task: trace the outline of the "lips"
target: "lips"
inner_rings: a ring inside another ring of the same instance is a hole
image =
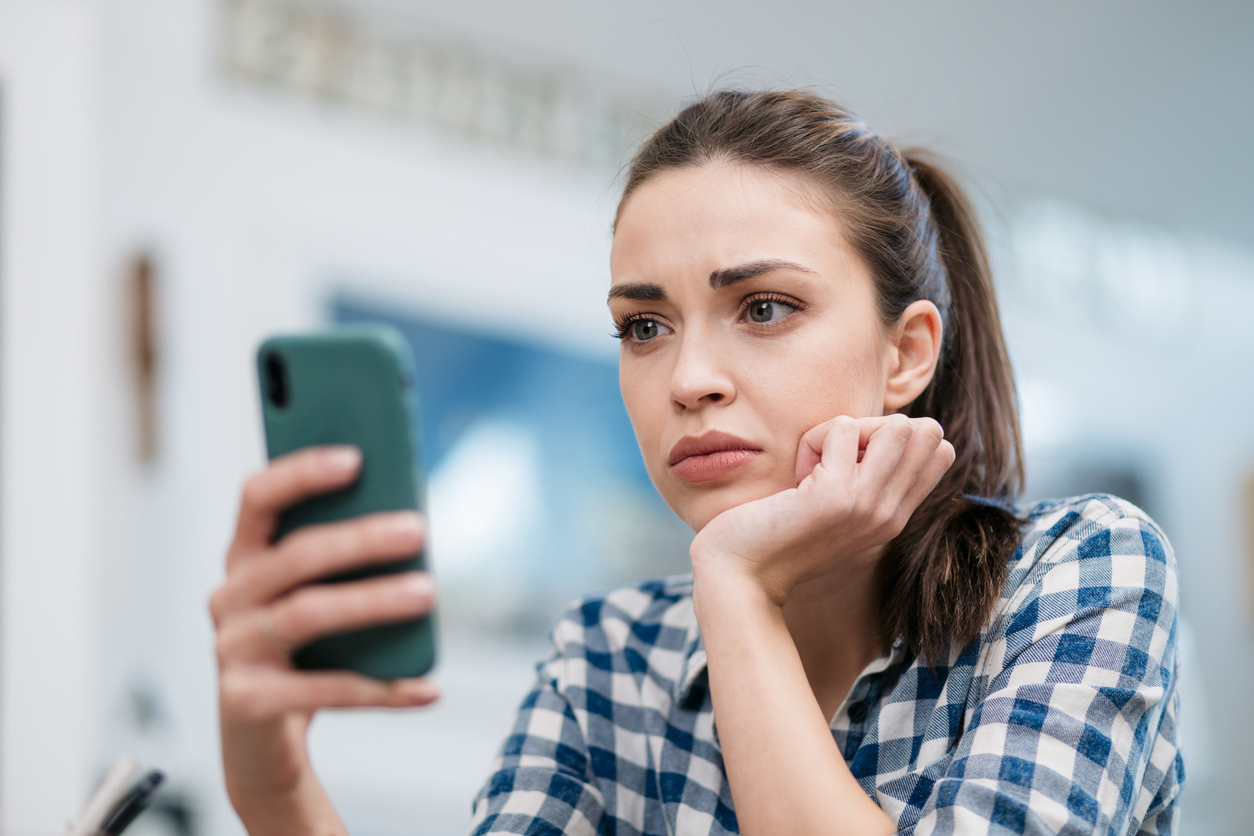
[[[711,481],[728,477],[737,470],[746,465],[762,453],[761,449],[747,441],[725,433],[712,431],[699,436],[688,436],[682,439],[672,448],[668,461],[672,473],[685,481],[696,482]]]

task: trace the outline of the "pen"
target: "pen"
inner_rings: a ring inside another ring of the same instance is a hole
[[[110,768],[65,836],[97,836],[115,811],[119,802],[127,795],[141,773],[139,764],[132,758],[127,755],[121,755]]]
[[[152,770],[146,774],[116,806],[114,811],[100,832],[101,836],[118,836],[141,813],[164,778],[163,772]]]

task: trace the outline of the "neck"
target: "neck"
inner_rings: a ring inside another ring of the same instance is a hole
[[[861,568],[853,573],[846,568],[810,579],[796,586],[784,607],[784,618],[793,638],[811,686],[825,716],[829,721],[848,694],[860,672],[881,653],[883,646],[879,620],[878,591],[875,568],[878,562],[877,556],[862,556],[848,563]]]

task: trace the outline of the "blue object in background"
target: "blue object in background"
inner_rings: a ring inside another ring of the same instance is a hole
[[[384,322],[400,330],[414,352],[423,454],[429,477],[433,562],[444,586],[456,594],[459,584],[478,601],[500,599],[492,606],[537,611],[537,620],[548,623],[557,604],[589,591],[653,575],[686,571],[687,543],[692,533],[671,514],[649,481],[619,389],[615,363],[436,323],[394,308],[341,296],[333,302],[332,319],[338,323]]]

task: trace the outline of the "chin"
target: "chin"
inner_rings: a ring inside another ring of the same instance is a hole
[[[695,491],[691,488],[682,489],[675,499],[668,497],[667,502],[681,519],[696,532],[700,532],[709,522],[725,511],[743,504],[772,495],[793,486],[758,483],[734,483],[700,489]]]

